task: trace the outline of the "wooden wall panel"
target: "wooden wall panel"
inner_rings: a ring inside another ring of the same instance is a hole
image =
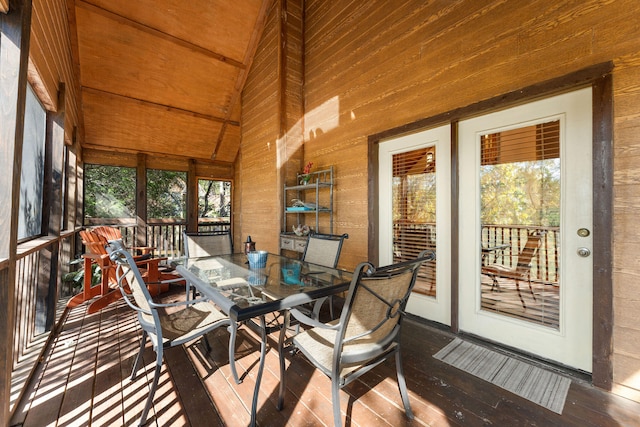
[[[614,351],[613,355],[614,383],[618,385],[617,392],[640,402],[640,381],[637,374],[640,370],[640,356],[637,345],[640,341],[640,287],[637,282],[640,275],[640,262],[638,257],[640,230],[637,219],[640,214],[640,142],[639,136],[640,128],[640,54],[625,55],[618,60],[614,76],[615,139],[614,152],[614,260],[613,264],[614,278]]]
[[[235,217],[234,238],[235,242],[242,242],[250,234],[258,249],[278,252],[278,240],[281,208],[279,194],[281,184],[280,173],[277,165],[280,140],[280,105],[279,92],[281,84],[278,73],[278,49],[280,25],[279,13],[280,7],[278,0],[269,11],[264,32],[260,41],[242,96],[242,140],[239,159],[236,165],[237,174],[235,198]]]
[[[195,172],[197,177],[203,177],[230,180],[234,178],[234,167],[232,163],[209,162],[198,160],[193,160],[181,157],[159,156],[146,156],[146,167],[152,169],[157,169],[179,171],[188,171],[190,162],[194,163]],[[98,164],[127,167],[135,168],[137,164],[137,157],[135,153],[125,153],[114,151],[108,151],[92,149],[88,149],[84,151],[84,161],[88,164]]]
[[[80,125],[80,92],[79,79],[72,56],[72,36],[68,20],[66,2],[55,0],[34,0],[31,33],[30,62],[30,82],[39,86],[38,94],[48,110],[58,111],[57,100],[58,96],[57,91],[60,83],[64,83],[66,88],[65,107],[65,140],[67,144],[72,144],[74,129]]]

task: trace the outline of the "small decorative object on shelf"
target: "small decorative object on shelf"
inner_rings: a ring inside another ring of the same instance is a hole
[[[313,165],[312,161],[311,163],[310,161],[305,167],[302,174],[300,176],[299,174],[300,184],[304,185],[308,184],[311,178],[310,171],[311,173],[311,168]]]
[[[315,203],[308,202],[304,202],[298,199],[292,199],[291,201],[292,205],[291,207],[286,209],[293,211],[307,211],[316,210],[317,207]]]
[[[292,229],[294,233],[298,236],[304,236],[308,235],[310,231],[310,227],[308,225],[300,224],[296,226],[292,226]]]

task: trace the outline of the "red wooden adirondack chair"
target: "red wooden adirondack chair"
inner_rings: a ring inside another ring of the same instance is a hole
[[[85,274],[84,278],[83,291],[71,298],[67,304],[70,308],[78,305],[95,297],[100,296],[89,305],[88,313],[94,313],[122,297],[121,293],[117,288],[117,281],[115,277],[115,267],[108,254],[105,247],[109,240],[121,240],[122,236],[118,228],[108,227],[96,227],[96,229],[79,231],[87,253],[83,254]],[[151,294],[155,295],[168,290],[169,285],[166,281],[176,281],[180,276],[172,272],[161,271],[158,264],[167,258],[151,257],[152,248],[131,248],[144,253],[134,257]],[[91,286],[91,271],[93,261],[101,268],[102,280],[100,286]]]

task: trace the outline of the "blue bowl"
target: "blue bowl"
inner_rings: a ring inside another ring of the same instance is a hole
[[[300,272],[301,268],[300,264],[291,264],[281,268],[283,280],[286,284],[298,285],[302,284],[300,281]]]

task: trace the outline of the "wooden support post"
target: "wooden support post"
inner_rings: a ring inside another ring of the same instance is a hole
[[[198,232],[198,185],[196,171],[196,165],[194,159],[189,159],[189,166],[187,174],[187,219],[186,232]]]
[[[26,96],[28,57],[30,38],[31,10],[31,0],[10,0],[8,13],[0,15],[0,107],[0,123],[0,168],[3,172],[0,187],[0,199],[8,202],[0,204],[0,217],[9,222],[8,226],[0,227],[0,312],[0,380],[0,425],[8,425],[10,421],[10,410],[11,376],[14,358],[13,349],[13,335],[15,328],[15,294],[16,260],[19,201],[25,102]]]
[[[146,154],[138,154],[137,159],[136,184],[136,210],[137,214],[136,229],[136,240],[134,246],[143,247],[147,247],[147,235],[146,231],[147,223],[147,191],[146,158]]]

